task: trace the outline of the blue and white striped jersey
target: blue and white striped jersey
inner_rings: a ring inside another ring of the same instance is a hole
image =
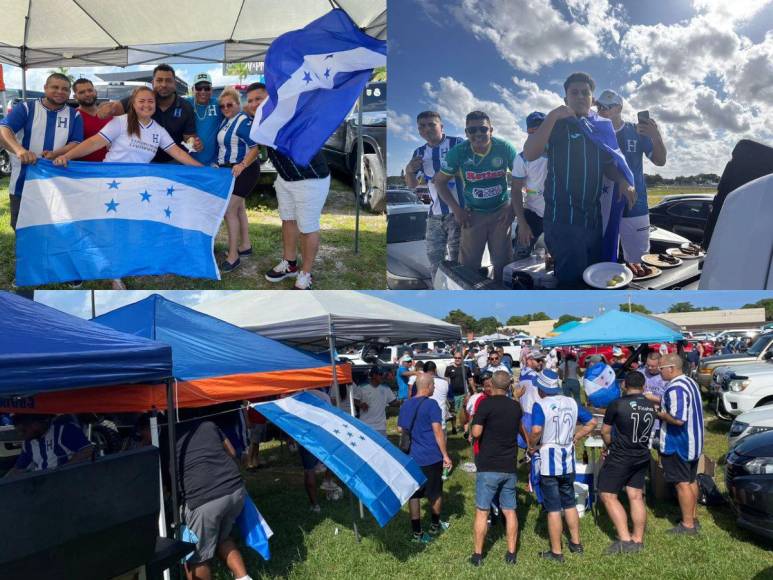
[[[536,401],[532,410],[532,426],[542,426],[542,431],[539,449],[541,462],[540,473],[544,476],[557,476],[575,472],[574,435],[577,422],[585,424],[592,420],[592,414],[570,397],[559,395],[553,395]]]
[[[36,471],[54,469],[66,464],[74,454],[90,445],[81,428],[73,422],[54,422],[43,436],[24,442],[22,450],[15,464],[16,469]]]
[[[465,140],[460,137],[449,137],[444,135],[442,140],[437,146],[433,147],[426,143],[414,151],[412,158],[420,157],[423,161],[422,168],[418,173],[422,173],[426,180],[430,193],[432,201],[429,212],[430,215],[446,215],[450,213],[450,209],[448,205],[439,198],[434,182],[434,177],[436,173],[440,171],[441,165],[448,151],[458,144]],[[459,204],[464,208],[464,201],[463,196],[459,196],[456,177],[448,182],[448,186],[451,192],[455,194]]]
[[[249,136],[252,121],[245,113],[241,112],[230,119],[224,119],[221,123],[217,134],[218,152],[218,156],[217,161],[219,165],[240,163],[244,158],[248,150],[255,147],[256,143],[251,140]]]
[[[53,151],[73,142],[80,143],[83,139],[83,120],[78,110],[65,104],[58,109],[52,110],[45,107],[42,98],[34,101],[18,103],[4,119],[0,121],[0,125],[7,126],[14,132],[19,143],[26,149],[38,155],[46,151]],[[22,164],[15,155],[11,155],[12,170],[9,186],[9,192],[13,195],[21,195],[28,166]]]
[[[683,461],[694,461],[699,459],[703,449],[704,429],[702,402],[700,391],[694,380],[684,375],[680,375],[669,382],[663,395],[662,402],[663,410],[674,418],[685,422],[681,427],[662,421],[660,446],[662,454],[667,455],[678,454]]]

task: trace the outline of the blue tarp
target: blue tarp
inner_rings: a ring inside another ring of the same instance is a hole
[[[677,325],[642,314],[617,311],[609,311],[596,318],[569,330],[556,337],[543,340],[542,345],[546,347],[611,344],[618,345],[629,345],[645,343],[674,342],[685,340]]]
[[[172,352],[168,345],[128,334],[85,320],[7,292],[0,292],[0,395],[18,395],[139,382],[148,383],[158,382],[172,375]]]

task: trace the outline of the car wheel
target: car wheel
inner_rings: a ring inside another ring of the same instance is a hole
[[[11,162],[9,153],[5,149],[0,149],[0,176],[6,176],[10,175],[11,171]]]
[[[385,187],[386,183],[384,170],[378,155],[373,153],[363,155],[363,182],[360,197],[361,206],[369,211],[376,213],[383,213],[386,209],[386,200]]]

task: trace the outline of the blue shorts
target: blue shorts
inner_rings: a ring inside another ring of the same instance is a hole
[[[298,448],[300,459],[304,470],[309,471],[314,470],[319,463],[319,460],[302,446],[299,445]]]
[[[478,472],[476,475],[476,487],[475,502],[477,509],[484,510],[489,510],[495,497],[498,497],[498,504],[500,509],[505,510],[515,510],[516,506],[516,473],[488,472]]]
[[[574,489],[575,474],[571,473],[566,475],[554,476],[540,475],[540,485],[543,497],[543,508],[548,512],[559,512],[564,509],[576,508],[576,503]]]

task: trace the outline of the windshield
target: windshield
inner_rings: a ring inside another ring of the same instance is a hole
[[[363,98],[363,112],[377,112],[386,110],[386,82],[368,83]]]
[[[770,342],[773,337],[773,335],[765,335],[767,336],[762,336],[755,341],[746,351],[748,354],[756,356],[762,353]]]

